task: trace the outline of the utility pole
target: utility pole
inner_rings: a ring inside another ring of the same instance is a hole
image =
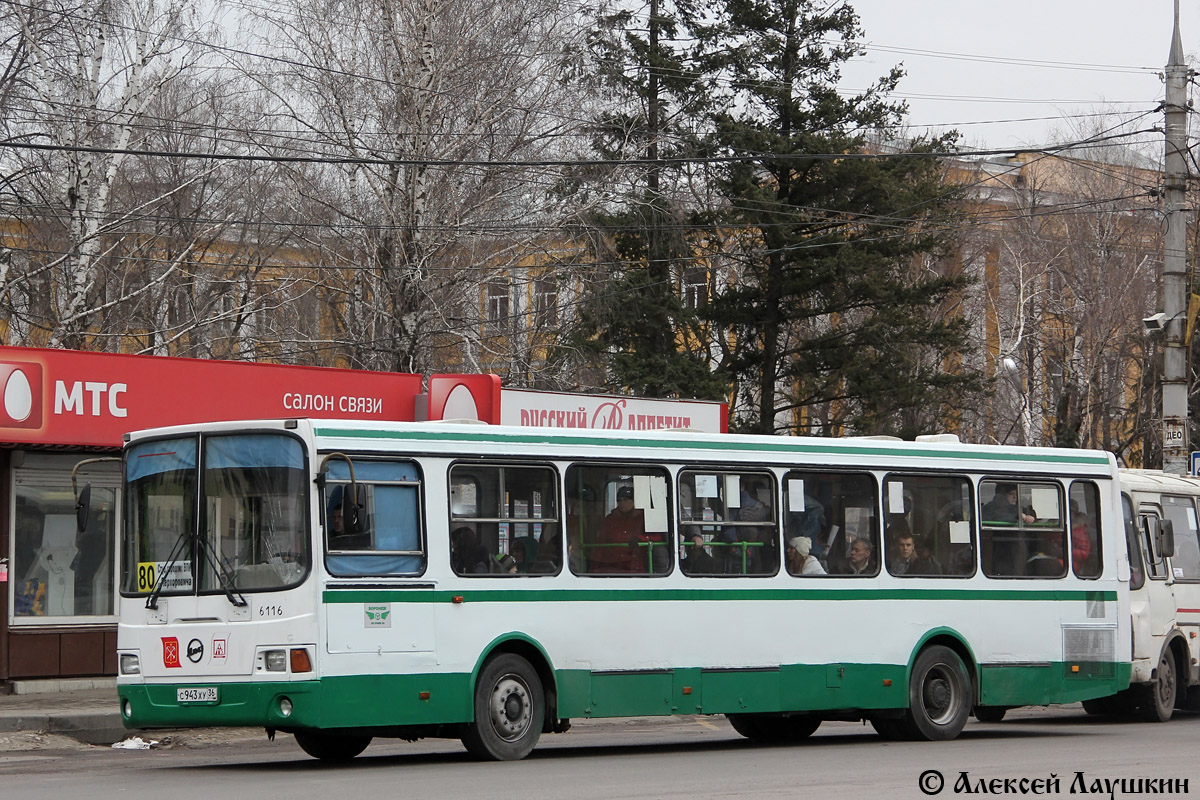
[[[1179,0],[1175,0],[1173,37],[1166,71],[1164,197],[1165,224],[1163,262],[1163,307],[1165,329],[1161,391],[1163,422],[1163,470],[1182,475],[1188,472],[1189,450],[1188,417],[1188,344],[1185,340],[1189,291],[1186,246],[1186,213],[1185,198],[1187,174],[1187,85],[1189,71],[1185,63],[1179,27]]]

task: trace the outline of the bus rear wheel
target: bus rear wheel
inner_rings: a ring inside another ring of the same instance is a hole
[[[965,726],[971,710],[971,681],[962,660],[953,650],[941,645],[934,645],[923,650],[917,657],[912,670],[909,689],[909,710],[904,720],[912,738],[933,741],[943,741],[955,738]]]
[[[1154,722],[1165,722],[1170,720],[1173,714],[1177,692],[1177,684],[1175,662],[1173,654],[1169,647],[1165,647],[1162,652],[1156,673],[1156,680],[1146,687],[1141,708],[1143,719]]]
[[[294,735],[297,743],[303,751],[312,757],[326,761],[348,761],[362,753],[372,740],[371,736],[350,734],[344,735],[321,732],[313,732],[297,731]]]
[[[474,696],[474,722],[468,725],[461,738],[466,749],[475,757],[486,760],[519,760],[530,753],[539,739],[545,715],[544,694],[538,674],[526,660],[513,654],[501,654],[487,662],[480,673]]]
[[[728,714],[727,718],[736,732],[753,741],[778,743],[799,741],[808,738],[818,729],[822,720],[818,717],[810,715],[748,714]]]

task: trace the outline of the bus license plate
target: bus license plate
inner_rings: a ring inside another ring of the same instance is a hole
[[[196,688],[177,688],[177,702],[182,703],[216,703],[218,700],[218,691],[217,687],[200,687]]]

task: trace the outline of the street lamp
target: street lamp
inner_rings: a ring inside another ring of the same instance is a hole
[[[1022,444],[1029,446],[1032,434],[1032,417],[1029,399],[1022,380],[1020,364],[1012,357],[1003,357],[999,363],[1001,372],[1007,377],[1020,401],[1019,417],[1022,430]]]

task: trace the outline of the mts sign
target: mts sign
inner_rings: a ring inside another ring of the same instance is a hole
[[[109,383],[93,381],[76,381],[70,384],[62,380],[55,381],[54,414],[59,415],[73,413],[79,416],[101,417],[106,414],[111,417],[122,418],[128,415],[126,408],[122,405],[121,396],[127,392],[126,383]]]

